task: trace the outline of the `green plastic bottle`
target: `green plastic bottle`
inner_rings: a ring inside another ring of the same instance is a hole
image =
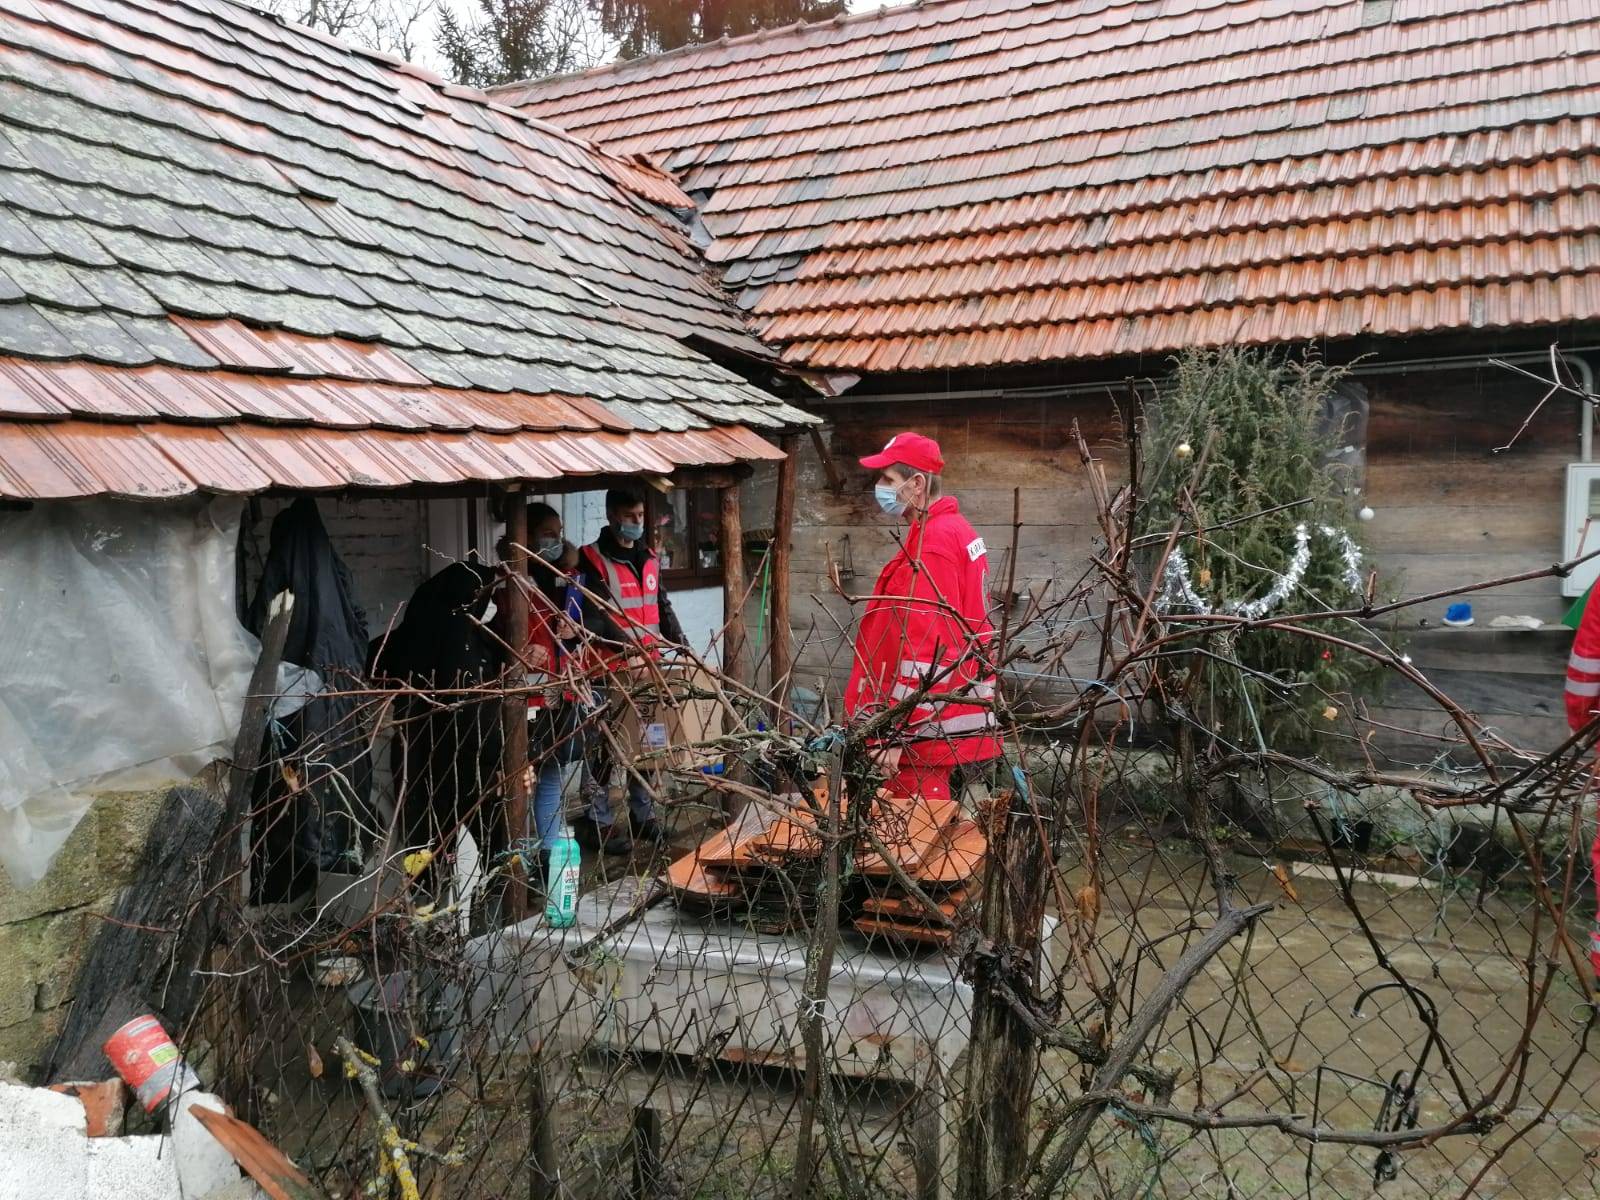
[[[553,927],[566,928],[575,924],[580,872],[580,850],[570,825],[564,824],[558,837],[553,840],[550,850],[545,914],[547,923]]]

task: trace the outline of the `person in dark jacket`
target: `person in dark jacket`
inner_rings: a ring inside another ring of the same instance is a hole
[[[400,624],[381,645],[373,673],[416,690],[396,698],[393,766],[402,845],[444,852],[456,830],[464,825],[474,836],[486,873],[500,866],[509,841],[502,801],[503,704],[497,692],[486,688],[483,699],[456,691],[495,683],[505,666],[499,645],[483,624],[495,578],[493,570],[474,563],[457,562],[449,565],[419,586],[406,606]],[[417,879],[424,890],[440,898],[443,874],[432,867]]]
[[[361,836],[375,824],[370,807],[371,767],[359,697],[351,694],[363,681],[368,639],[366,619],[356,601],[351,574],[329,539],[315,499],[303,496],[274,517],[263,575],[242,623],[257,637],[264,635],[273,598],[286,591],[294,598],[282,654],[283,662],[313,671],[322,688],[292,712],[270,723],[263,769],[254,781],[252,808],[272,815],[262,821],[261,867],[251,877],[256,902],[286,901],[315,885],[317,871],[360,870]],[[281,819],[275,810],[286,804],[293,809]]]
[[[595,541],[581,550],[578,575],[583,592],[583,622],[595,652],[594,677],[597,681],[643,657],[656,657],[667,647],[683,644],[683,632],[660,578],[659,560],[646,539],[644,497],[629,489],[611,489],[606,496],[607,524]],[[630,774],[627,786],[633,839],[620,827],[612,811],[608,785],[615,768],[609,744],[602,734],[591,735],[587,765],[589,812],[576,831],[582,841],[614,854],[631,851],[634,838],[656,844],[665,839],[648,790]],[[636,711],[619,708],[614,719],[637,720]]]

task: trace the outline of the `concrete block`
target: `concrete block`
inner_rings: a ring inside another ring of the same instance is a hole
[[[180,1195],[175,1157],[168,1139],[158,1135],[136,1137],[86,1139],[87,1152],[84,1196],[104,1200],[176,1200]],[[63,1193],[52,1191],[51,1196],[58,1197]]]
[[[193,1115],[197,1107],[225,1113],[227,1108],[218,1096],[198,1091],[183,1094],[178,1100],[172,1122],[171,1148],[176,1167],[179,1192],[183,1200],[199,1200],[238,1182],[240,1171],[231,1154]]]
[[[624,880],[583,897],[574,928],[554,930],[537,918],[469,942],[468,955],[481,971],[469,1005],[470,1022],[488,1021],[502,1044],[529,1048],[538,1040],[621,1051],[695,1054],[710,1049],[731,1060],[798,1066],[804,1063],[801,1023],[807,945],[800,937],[756,934],[687,914],[664,902],[595,942],[607,922],[628,912],[638,881]],[[932,1067],[948,1068],[967,1042],[971,989],[957,974],[954,962],[943,956],[905,958],[846,940],[838,947],[823,1010],[829,1061],[841,1073],[909,1081],[923,1079]],[[595,941],[576,962],[568,955]]]
[[[87,1138],[83,1106],[76,1098],[47,1090],[0,1083],[0,1165],[0,1200],[45,1200],[94,1195],[88,1188]]]

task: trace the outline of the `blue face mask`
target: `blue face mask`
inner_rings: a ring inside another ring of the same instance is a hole
[[[617,532],[619,536],[630,541],[638,541],[644,537],[644,525],[640,523],[618,523]]]
[[[904,514],[908,506],[908,501],[900,497],[896,486],[880,483],[874,487],[874,497],[879,506],[886,514],[897,517]]]
[[[563,549],[563,540],[559,537],[539,538],[536,543],[535,552],[538,557],[547,562],[554,562],[561,557]]]

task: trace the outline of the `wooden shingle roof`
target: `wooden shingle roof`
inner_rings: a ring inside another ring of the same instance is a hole
[[[227,0],[0,0],[0,496],[256,491],[263,487],[394,486],[644,470],[775,455],[754,432],[810,419],[718,365],[687,343],[764,356],[671,212],[691,204],[670,178],[398,61],[362,52]]]

